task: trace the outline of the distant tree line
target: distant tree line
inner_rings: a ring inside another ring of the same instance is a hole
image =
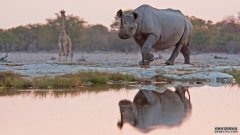
[[[189,18],[192,23],[193,27],[192,35],[191,39],[190,48],[195,51],[204,52],[219,52],[236,53],[240,52],[240,14],[238,17],[230,16],[229,16],[225,18],[221,21],[216,23],[214,23],[211,21],[206,21],[202,19],[191,16]]]
[[[69,15],[66,18],[66,31],[70,36],[72,40],[73,44],[73,50],[77,52],[80,51],[90,52],[97,51],[103,51],[136,52],[140,50],[136,44],[133,39],[126,40],[122,40],[118,38],[117,33],[119,21],[115,16],[115,20],[111,26],[110,30],[106,27],[100,24],[98,25],[92,25],[88,24],[85,20],[77,16]],[[235,53],[240,52],[240,17],[231,16],[225,17],[222,21],[215,23],[208,21],[192,16],[187,18],[189,18],[193,25],[193,29],[191,41],[190,46],[191,50],[201,52],[222,52]],[[59,14],[56,14],[56,17],[47,19],[45,24],[31,24],[24,26],[20,26],[8,29],[0,29],[0,52],[25,51],[33,52],[36,51],[57,51],[58,47],[57,43],[60,29],[60,24],[61,20]],[[128,10],[124,12],[128,12],[132,10]]]

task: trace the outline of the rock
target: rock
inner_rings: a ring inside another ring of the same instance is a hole
[[[51,57],[50,60],[56,60],[56,58],[55,57]]]
[[[0,58],[0,62],[7,62],[7,59],[6,58],[8,57],[8,53],[6,53],[5,56],[4,56]]]
[[[193,82],[198,82],[200,81],[209,82],[210,85],[216,85],[220,84],[233,83],[234,81],[234,80],[233,76],[229,75],[229,74],[218,72],[212,71],[208,71],[210,72],[198,72],[191,74],[180,75],[174,74],[164,74],[163,76],[172,80],[181,81],[188,82],[186,81]]]
[[[78,62],[86,62],[86,60],[84,56],[80,56],[82,57],[76,61]]]
[[[227,57],[223,57],[217,56],[215,54],[214,59],[229,59]]]

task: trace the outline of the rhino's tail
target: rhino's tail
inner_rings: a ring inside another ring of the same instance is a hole
[[[176,46],[183,44],[185,44],[185,40],[187,35],[186,36],[186,31],[187,27],[185,22],[185,24],[184,31],[180,39],[177,43]]]
[[[189,48],[190,40],[191,38],[189,36],[186,46],[187,48],[189,53],[192,54]]]
[[[188,38],[187,41],[188,39],[186,46],[188,47],[190,43],[192,31],[192,26],[191,22],[187,19],[185,22],[185,26],[187,30],[187,34]]]
[[[190,35],[189,37],[190,33],[190,28],[189,28],[187,23],[185,20],[185,24],[184,31],[180,39],[177,43],[176,46],[182,45],[183,47],[184,45],[184,49],[185,47],[190,54],[191,54],[191,52],[188,47],[190,43]]]
[[[189,28],[187,23],[185,20],[185,24],[184,31],[180,39],[176,45],[182,44],[186,46],[187,48],[189,46],[190,42],[190,32],[191,34],[190,29],[192,28]]]
[[[190,43],[190,39],[191,39],[189,36],[188,41],[186,45],[188,47]]]

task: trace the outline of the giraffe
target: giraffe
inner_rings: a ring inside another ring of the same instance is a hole
[[[58,41],[59,49],[59,62],[61,62],[61,56],[64,56],[64,62],[67,62],[69,55],[70,57],[70,61],[72,61],[73,54],[72,51],[72,43],[70,38],[66,32],[65,29],[65,11],[63,10],[60,11],[61,15],[61,20],[62,18],[60,28],[60,33]]]

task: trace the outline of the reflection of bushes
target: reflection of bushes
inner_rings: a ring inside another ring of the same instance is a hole
[[[11,72],[0,72],[0,87],[5,88],[28,89],[26,88],[45,89],[65,89],[78,88],[84,86],[91,85],[107,85],[109,81],[110,82],[113,82],[113,85],[116,80],[118,83],[123,84],[133,81],[138,81],[138,78],[132,75],[116,73],[109,73],[93,71],[85,71],[74,74],[59,75],[52,78],[48,77],[36,77],[31,80],[23,78],[21,75]]]
[[[3,96],[8,96],[23,95],[36,97],[41,98],[45,98],[49,96],[57,98],[64,97],[71,97],[78,96],[82,94],[95,94],[100,92],[111,91],[115,91],[124,90],[130,88],[130,87],[123,85],[91,85],[91,86],[75,88],[73,89],[60,89],[48,90],[34,89],[33,91],[31,90],[26,90],[22,91],[22,90],[11,89],[7,89],[0,91],[0,97]]]

